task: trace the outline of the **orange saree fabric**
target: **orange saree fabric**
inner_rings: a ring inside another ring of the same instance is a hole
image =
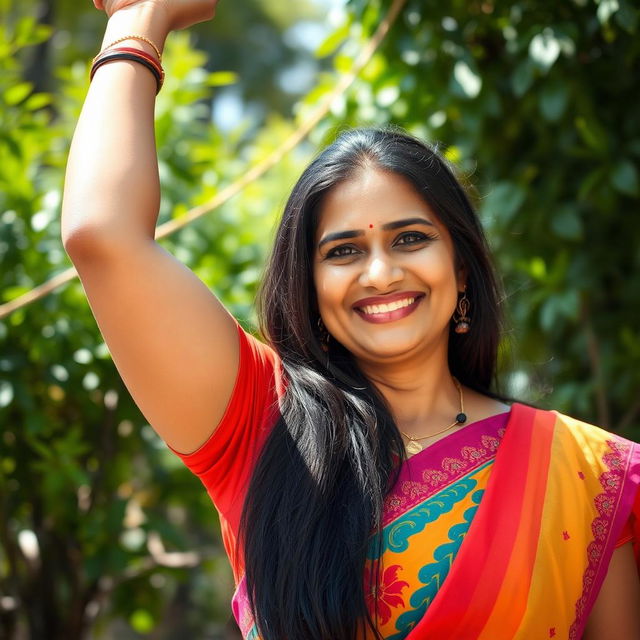
[[[592,426],[553,412],[542,411],[516,404],[513,408],[483,499],[446,579],[420,621],[406,637],[411,640],[439,639],[491,640],[537,638],[580,638],[606,573],[612,553],[625,523],[630,522],[637,531],[638,484],[640,480],[640,450],[638,445]]]

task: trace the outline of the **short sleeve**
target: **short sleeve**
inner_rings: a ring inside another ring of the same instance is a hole
[[[248,334],[238,324],[239,362],[235,385],[223,417],[215,430],[206,442],[191,454],[182,454],[172,449],[191,471],[202,481],[220,514],[235,533],[238,526],[245,493],[256,460],[270,430],[278,416],[278,398],[282,391],[280,362],[272,349]]]

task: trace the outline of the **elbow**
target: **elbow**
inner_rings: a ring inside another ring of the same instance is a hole
[[[76,264],[78,262],[97,257],[103,252],[106,243],[102,233],[89,225],[84,225],[71,228],[65,228],[64,224],[61,236],[63,246],[72,263]]]

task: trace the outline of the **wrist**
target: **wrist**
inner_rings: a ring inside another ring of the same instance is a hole
[[[140,36],[149,40],[162,52],[167,36],[170,31],[169,20],[166,12],[160,5],[141,3],[132,6],[119,9],[109,19],[103,40],[101,50],[115,41],[128,35]],[[151,45],[141,40],[127,40],[122,42],[122,46],[135,46],[155,55],[158,54]]]

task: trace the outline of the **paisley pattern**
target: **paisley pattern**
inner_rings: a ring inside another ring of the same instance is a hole
[[[435,521],[442,515],[451,511],[455,505],[461,501],[467,494],[477,486],[477,481],[473,478],[467,478],[440,492],[437,497],[428,500],[418,507],[416,507],[404,516],[396,521],[385,530],[383,549],[399,553],[408,549],[410,537],[424,530],[427,525]]]
[[[477,506],[466,510],[464,514],[464,522],[451,527],[448,533],[449,541],[437,547],[434,553],[434,561],[421,568],[418,573],[418,579],[424,585],[416,590],[411,597],[409,603],[413,609],[404,613],[398,617],[396,624],[399,633],[389,636],[387,640],[403,640],[416,625],[423,616],[448,574],[466,533],[477,510]],[[484,490],[478,490],[471,496],[474,503],[479,504]]]
[[[447,577],[484,494],[508,414],[470,425],[465,439],[452,438],[438,443],[408,460],[387,500],[388,508],[382,531],[371,539],[368,556],[370,561],[381,560],[383,576],[392,567],[395,584],[406,585],[381,607],[371,600],[369,608],[372,618],[376,619],[381,634],[387,640],[402,640],[408,636],[422,618]],[[379,598],[385,594],[384,578],[379,589]],[[396,517],[390,518],[389,510]]]

